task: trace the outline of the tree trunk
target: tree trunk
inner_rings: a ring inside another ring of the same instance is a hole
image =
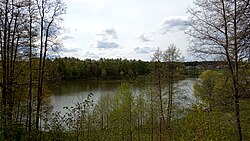
[[[29,0],[29,14],[30,16],[29,19],[30,17],[29,22],[29,96],[28,100],[29,98],[28,115],[29,115],[28,120],[28,131],[31,132],[32,115],[32,21],[31,6],[31,0]]]
[[[241,129],[240,114],[240,103],[239,86],[239,65],[238,56],[238,52],[237,31],[237,12],[237,0],[234,0],[234,46],[235,66],[235,71],[234,69],[235,74],[234,81],[233,80],[234,90],[234,97],[235,109],[235,113],[237,125],[238,133],[238,140],[241,141],[242,141],[242,133]]]
[[[151,141],[155,140],[154,139],[154,110],[153,106],[154,108],[153,103],[153,96],[152,87],[150,84],[150,97],[151,105],[150,103],[151,111]]]

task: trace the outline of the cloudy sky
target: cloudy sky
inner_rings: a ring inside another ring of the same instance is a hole
[[[192,0],[65,0],[67,7],[67,13],[63,16],[65,21],[61,24],[65,27],[64,33],[60,36],[63,41],[64,46],[59,54],[62,58],[66,56],[75,57],[82,59],[89,58],[95,59],[104,58],[122,58],[133,59],[150,60],[153,53],[157,47],[164,50],[171,44],[174,43],[181,51],[186,56],[188,46],[187,37],[184,32],[188,27],[184,24],[188,16],[187,12],[187,7],[192,5]]]

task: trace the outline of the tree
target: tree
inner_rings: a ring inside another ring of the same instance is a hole
[[[208,55],[222,59],[227,62],[226,69],[229,73],[228,74],[232,82],[234,102],[233,101],[235,112],[235,117],[237,128],[238,140],[242,141],[242,134],[240,118],[240,99],[242,91],[239,86],[239,79],[240,75],[239,71],[242,69],[241,62],[247,59],[249,55],[249,51],[248,53],[250,42],[249,43],[250,23],[250,0],[232,0],[228,1],[224,0],[209,0],[211,1],[196,0],[194,4],[194,8],[189,9],[190,17],[189,26],[190,24],[191,29],[186,33],[191,36],[191,44],[192,42],[191,50],[195,53],[202,55]]]
[[[181,61],[181,56],[180,52],[174,44],[170,44],[167,49],[164,53],[163,55],[163,59],[165,63],[165,67],[167,88],[168,97],[167,110],[167,125],[169,132],[170,130],[169,135],[171,141],[172,139],[171,134],[172,136],[171,122],[172,118],[173,102],[173,98],[175,89],[176,89],[174,85],[177,81],[178,79],[179,67],[180,69],[179,61]]]
[[[203,72],[200,76],[200,81],[195,83],[194,87],[195,91],[194,92],[195,96],[199,98],[205,103],[208,105],[207,110],[210,111],[217,105],[218,106],[217,100],[216,102],[215,102],[214,89],[215,91],[216,83],[217,83],[220,78],[221,80],[221,75],[215,71],[208,70],[208,71]]]
[[[65,4],[60,0],[49,1],[43,0],[36,0],[36,2],[38,10],[39,26],[40,33],[39,40],[40,42],[39,47],[40,45],[39,52],[39,65],[38,78],[37,95],[36,124],[36,129],[38,129],[39,125],[40,110],[43,97],[43,92],[44,78],[46,67],[46,60],[49,48],[56,47],[59,45],[56,41],[56,39],[59,28],[57,24],[62,20],[60,16],[65,13]]]
[[[46,55],[50,47],[57,45],[54,38],[58,32],[58,22],[61,20],[60,15],[64,13],[65,6],[60,0],[56,0],[48,2],[44,0],[7,0],[0,2],[0,41],[1,63],[0,70],[1,68],[1,81],[0,85],[1,89],[1,112],[4,114],[1,116],[2,122],[4,140],[17,140],[19,139],[16,127],[24,129],[24,125],[31,133],[32,127],[32,112],[34,92],[37,90],[35,87],[40,88],[38,93],[44,93],[41,84],[43,84],[45,77],[47,77],[45,64],[47,57]],[[35,82],[37,80],[36,71],[36,58],[37,48],[39,38],[41,39],[42,47],[42,59],[39,74],[39,80],[38,87]],[[41,9],[44,9],[45,15],[44,20],[37,15],[43,13]],[[43,21],[43,23],[39,24],[38,20]],[[39,27],[43,27],[39,32]],[[46,3],[46,6],[40,3]]]
[[[172,44],[168,46],[167,50],[163,51],[162,51],[158,48],[154,54],[152,59],[151,68],[151,74],[149,75],[149,79],[151,79],[153,86],[155,86],[157,95],[158,95],[156,99],[157,99],[159,108],[159,128],[160,140],[163,140],[167,137],[164,137],[164,133],[167,131],[165,127],[166,125],[169,132],[169,137],[171,141],[172,130],[171,132],[171,123],[173,107],[173,97],[175,92],[177,88],[175,84],[178,80],[180,75],[179,76],[181,65],[181,56],[180,52],[174,44]],[[151,98],[151,102],[153,102],[154,97],[152,93]],[[166,115],[167,119],[164,119]],[[168,106],[163,106],[166,104]],[[167,113],[164,112],[167,111]],[[167,120],[167,125],[166,123]]]
[[[202,73],[199,78],[200,78],[198,82],[194,84],[194,92],[195,96],[199,98],[206,106],[207,104],[206,110],[209,112],[215,110],[223,112],[221,113],[231,112],[233,111],[233,107],[232,105],[233,101],[232,92],[233,88],[231,79],[228,78],[228,75],[222,72],[219,72],[208,70]]]
[[[153,68],[152,75],[154,75],[153,83],[156,85],[157,89],[158,93],[157,91],[158,97],[160,110],[159,115],[160,113],[159,117],[160,123],[159,127],[160,141],[164,140],[163,139],[163,129],[165,122],[164,110],[163,103],[163,95],[162,91],[164,80],[164,76],[162,63],[161,63],[163,55],[162,56],[162,52],[158,47],[156,51],[153,55],[152,61],[154,62]]]
[[[12,0],[12,1],[7,0],[0,2],[0,15],[1,13],[0,21],[0,32],[1,66],[1,91],[2,95],[1,100],[3,116],[1,119],[3,119],[3,124],[4,140],[10,140],[13,135],[12,126],[14,102],[14,96],[18,88],[21,85],[20,82],[17,82],[17,79],[22,72],[17,72],[17,67],[18,63],[17,62],[20,56],[19,55],[22,44],[21,39],[23,36],[21,29],[23,28],[22,24],[24,23],[22,16],[21,9],[26,6],[21,2],[16,1]]]
[[[28,28],[29,38],[28,44],[29,48],[29,56],[28,54],[29,60],[29,95],[28,102],[29,100],[28,109],[28,119],[27,117],[28,123],[28,128],[29,132],[31,132],[32,120],[32,99],[33,93],[32,95],[33,85],[33,70],[32,72],[33,67],[32,62],[34,55],[33,51],[32,51],[34,48],[34,39],[37,34],[36,33],[34,27],[34,22],[33,24],[36,15],[35,14],[36,10],[34,5],[34,1],[30,0],[28,2],[28,11],[29,19],[28,24],[29,24]]]
[[[111,102],[110,115],[109,117],[110,121],[109,125],[111,129],[112,132],[110,132],[113,140],[127,140],[132,141],[133,137],[132,130],[134,125],[132,124],[134,123],[132,120],[133,113],[132,108],[134,101],[133,94],[132,96],[131,86],[129,83],[125,82],[123,83],[122,83],[120,87],[119,87],[115,96],[112,100]]]

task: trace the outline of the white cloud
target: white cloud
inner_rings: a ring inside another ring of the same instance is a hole
[[[64,41],[65,51],[64,55],[82,58],[84,54],[89,57],[110,57],[121,56],[125,58],[135,58],[145,60],[150,60],[150,50],[154,47],[158,46],[162,48],[171,43],[175,43],[181,48],[186,48],[187,46],[183,32],[175,32],[178,31],[182,31],[186,28],[181,21],[185,20],[186,13],[185,13],[187,5],[193,2],[190,0],[177,0],[173,1],[169,0],[159,0],[155,1],[149,0],[65,0],[68,8],[64,20],[63,25],[70,30],[70,33],[64,33],[69,36],[64,37]],[[165,18],[162,22],[163,17],[168,17],[180,14],[180,17]],[[162,20],[161,29],[159,32],[159,24]],[[78,52],[74,52],[77,48]],[[163,32],[166,35],[162,36]],[[90,51],[89,52],[85,54],[86,51]],[[168,31],[172,31],[167,34]],[[70,38],[71,35],[73,39]]]
[[[107,29],[103,32],[107,34],[105,35],[110,35],[113,39],[117,39],[117,34],[115,29],[114,28],[111,28]]]
[[[165,34],[170,31],[176,32],[181,31],[185,31],[188,27],[187,23],[186,23],[188,19],[186,16],[178,16],[174,17],[169,17],[165,18],[162,22],[161,33],[164,34]]]
[[[148,46],[144,47],[138,47],[134,48],[134,52],[137,53],[150,53],[156,50],[157,49],[153,47],[149,47]]]
[[[63,47],[59,49],[61,50],[59,51],[65,52],[63,53],[72,52],[78,52],[80,50],[76,48],[69,48]]]
[[[142,42],[148,42],[153,40],[149,37],[150,36],[144,33],[142,34],[137,38]]]
[[[93,42],[95,43],[90,45],[93,47],[95,47],[99,49],[111,49],[118,48],[119,46],[119,44],[117,42],[117,33],[115,29],[113,28],[108,28],[106,29],[100,33],[96,33],[97,37],[96,41]]]
[[[114,42],[99,41],[98,42],[97,40],[96,46],[97,48],[104,49],[112,49],[120,47],[118,46],[120,45]]]
[[[95,34],[97,35],[102,38],[100,39],[102,40],[106,40],[110,41],[115,40],[118,38],[116,30],[113,28],[108,28],[106,29],[100,33]]]

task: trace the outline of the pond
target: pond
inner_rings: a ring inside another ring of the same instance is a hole
[[[80,102],[85,100],[88,94],[93,93],[94,95],[93,99],[95,103],[97,102],[101,95],[110,94],[112,95],[116,93],[117,88],[121,85],[121,81],[113,81],[93,80],[89,81],[83,80],[75,80],[73,81],[67,81],[63,83],[59,86],[57,87],[53,87],[51,97],[51,105],[53,105],[53,111],[64,111],[63,107],[69,107],[74,106],[75,103]],[[192,104],[195,100],[194,96],[193,95],[193,85],[196,79],[189,78],[178,82],[178,84],[182,93],[180,99],[180,95],[176,95],[175,101],[181,104],[187,105]],[[139,88],[134,88],[132,93],[137,93]]]

